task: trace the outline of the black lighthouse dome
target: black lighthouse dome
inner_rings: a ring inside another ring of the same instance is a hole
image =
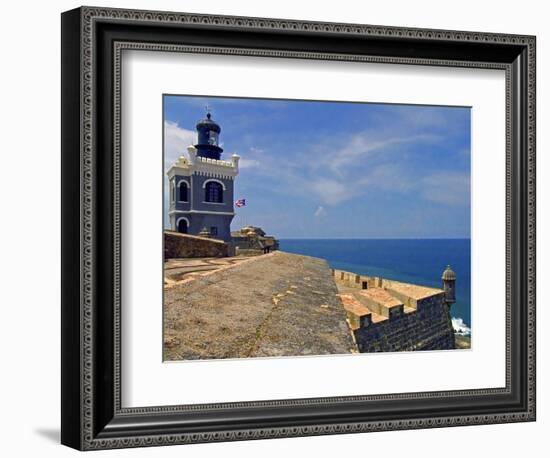
[[[199,120],[196,126],[196,128],[198,135],[198,142],[195,146],[197,150],[197,155],[208,158],[219,160],[223,151],[223,149],[218,146],[219,136],[221,129],[219,125],[211,117],[211,113],[208,112],[205,119]]]

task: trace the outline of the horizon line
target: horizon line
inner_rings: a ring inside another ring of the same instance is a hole
[[[377,237],[310,237],[303,237],[285,236],[283,237],[279,237],[278,240],[471,240],[471,236],[453,237]],[[163,227],[163,230],[171,230],[171,227]],[[276,234],[271,236],[277,238]]]
[[[471,240],[471,237],[281,237],[277,240]]]

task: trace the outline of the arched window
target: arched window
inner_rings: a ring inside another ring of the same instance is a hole
[[[188,200],[188,187],[186,182],[184,181],[180,181],[178,185],[179,189],[178,196],[178,200],[181,202],[187,202]]]
[[[184,218],[180,218],[177,222],[177,231],[181,233],[188,233],[188,223],[186,219]]]
[[[206,183],[205,190],[205,201],[213,203],[223,203],[223,188],[221,183],[212,181]]]

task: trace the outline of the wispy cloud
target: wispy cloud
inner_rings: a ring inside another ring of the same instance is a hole
[[[207,102],[214,107],[214,117],[221,123],[227,158],[235,149],[241,157],[240,166],[242,172],[235,182],[236,192],[243,192],[251,203],[246,209],[254,218],[286,234],[298,234],[298,224],[303,224],[307,236],[316,220],[330,213],[331,223],[314,226],[315,234],[326,235],[345,220],[348,228],[356,228],[357,234],[416,236],[440,236],[467,233],[469,226],[467,211],[470,198],[470,118],[468,109],[460,108],[388,105],[332,104],[237,99],[209,100],[183,96],[166,105],[165,142],[167,167],[186,151],[187,146],[195,142],[194,124],[202,114],[200,107]],[[420,217],[417,226],[411,227],[416,214]],[[290,220],[283,223],[283,213]]]
[[[321,217],[326,216],[327,213],[324,207],[322,206],[318,206],[314,213],[314,216],[318,218]]]
[[[336,148],[332,146],[333,136],[328,136],[328,145],[315,144],[302,147],[293,154],[288,154],[282,161],[278,150],[270,151],[266,148],[250,147],[250,158],[245,154],[241,160],[244,168],[255,168],[254,172],[266,180],[271,180],[280,184],[277,188],[280,193],[294,195],[301,198],[309,196],[325,205],[337,205],[355,198],[376,189],[394,193],[408,192],[413,189],[421,177],[411,175],[410,171],[398,160],[406,155],[409,149],[422,147],[429,143],[440,141],[439,137],[427,134],[388,138],[384,140],[376,139],[376,135],[367,132],[354,135],[344,147]]]
[[[187,147],[192,144],[196,143],[196,133],[192,131],[179,126],[176,122],[166,120],[164,123],[164,156],[166,169],[168,169],[180,156],[185,154]]]
[[[239,162],[239,168],[243,169],[247,169],[259,167],[260,165],[260,161],[256,159],[241,158]]]
[[[402,165],[393,161],[380,164],[374,167],[369,175],[367,182],[371,187],[375,187],[381,190],[395,192],[410,192],[414,187],[417,177],[413,175]]]
[[[338,181],[326,178],[321,178],[311,182],[311,187],[314,193],[325,203],[333,205],[341,202],[349,198],[350,190],[345,184]]]
[[[327,161],[332,171],[341,176],[344,175],[346,170],[350,168],[354,168],[358,166],[358,161],[364,161],[370,155],[377,153],[385,153],[393,150],[396,148],[405,148],[409,145],[414,144],[434,142],[440,139],[437,135],[423,134],[408,136],[398,136],[382,139],[377,139],[376,135],[367,132],[355,135],[348,141],[344,147],[335,150],[331,154]]]
[[[374,190],[393,194],[414,193],[425,200],[450,206],[465,205],[469,202],[469,174],[448,172],[426,175],[416,171],[412,173],[405,159],[408,151],[430,146],[433,150],[433,143],[441,140],[436,135],[415,135],[391,138],[383,141],[371,141],[368,134],[357,134],[346,147],[332,152],[327,148],[323,149],[316,145],[303,149],[291,156],[293,160],[286,158],[282,161],[277,151],[271,151],[265,148],[253,147],[241,157],[240,167],[256,174],[262,181],[271,180],[279,185],[273,191],[301,198],[308,196],[330,207],[368,194]],[[183,138],[188,138],[189,132],[178,135],[178,141]]]

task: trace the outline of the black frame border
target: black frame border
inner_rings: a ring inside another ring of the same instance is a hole
[[[81,450],[404,429],[527,421],[535,419],[535,37],[527,36],[254,18],[83,7],[62,13],[62,443]],[[120,55],[126,49],[137,49],[314,59],[327,59],[502,69],[506,70],[507,126],[507,263],[507,383],[505,388],[444,392],[403,393],[391,395],[344,397],[122,409],[120,403],[120,282],[120,110]]]

